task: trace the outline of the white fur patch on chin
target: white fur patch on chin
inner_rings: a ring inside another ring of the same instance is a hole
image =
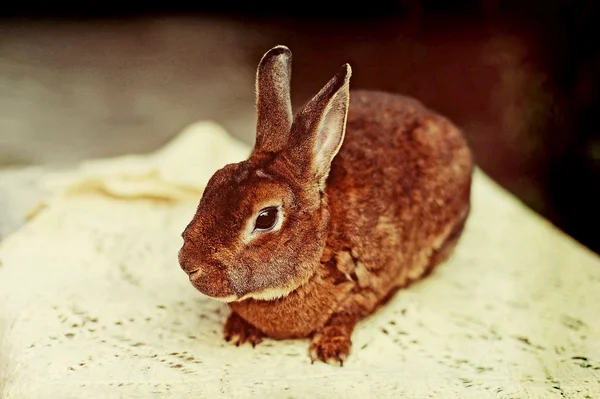
[[[208,297],[210,298],[217,301],[226,303],[233,302],[239,300],[236,295],[229,295],[231,296],[221,297]]]
[[[294,289],[284,288],[269,288],[259,292],[251,293],[247,294],[236,300],[237,301],[242,301],[246,299],[253,299],[257,300],[268,301],[277,299],[282,298],[288,295]]]
[[[243,301],[247,299],[253,299],[257,300],[268,301],[278,299],[286,296],[293,290],[284,288],[271,288],[260,292],[252,293],[247,294],[241,297],[237,297],[236,295],[232,295],[224,297],[209,297],[212,299],[217,301],[226,303],[235,302],[239,302]]]
[[[247,299],[251,299],[265,301],[269,301],[279,299],[285,297],[305,284],[314,276],[314,273],[307,277],[296,286],[279,287],[273,288],[268,288],[258,292],[253,292],[246,294],[241,297],[232,296],[221,298],[218,300],[229,302],[239,302],[243,301]]]

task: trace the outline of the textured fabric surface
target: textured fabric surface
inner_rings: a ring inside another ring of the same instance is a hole
[[[520,204],[478,170],[474,177],[472,214],[454,256],[426,279],[397,294],[389,304],[357,326],[352,354],[342,368],[309,361],[307,341],[266,341],[255,347],[233,347],[222,340],[222,328],[229,310],[222,304],[205,298],[192,287],[176,261],[181,232],[191,218],[208,177],[223,164],[244,159],[250,151],[213,123],[200,123],[192,126],[156,154],[87,162],[71,173],[54,173],[45,177],[55,195],[33,214],[30,221],[0,244],[0,396],[10,398],[192,397],[196,398],[295,397],[524,398],[600,398],[600,260]]]

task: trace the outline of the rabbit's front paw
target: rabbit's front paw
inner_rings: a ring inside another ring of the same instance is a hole
[[[225,340],[237,346],[245,343],[249,343],[254,347],[264,339],[265,335],[258,329],[247,322],[234,312],[232,312],[227,319],[224,330],[224,336]]]
[[[311,341],[309,350],[312,361],[319,360],[331,365],[336,365],[343,366],[343,363],[349,354],[351,346],[351,338],[346,328],[338,325],[329,325],[316,332]]]

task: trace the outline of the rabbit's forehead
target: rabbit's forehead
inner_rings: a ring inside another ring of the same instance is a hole
[[[234,216],[247,217],[266,206],[277,206],[291,201],[293,195],[289,186],[284,182],[263,169],[253,168],[243,164],[237,164],[227,166],[216,173],[211,180],[205,191],[203,202],[214,211]]]
[[[247,218],[251,218],[258,212],[267,207],[287,205],[291,200],[292,196],[288,187],[271,181],[253,181],[246,184],[240,189],[239,208],[243,216]]]

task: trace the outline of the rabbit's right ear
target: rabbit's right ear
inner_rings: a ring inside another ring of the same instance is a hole
[[[350,65],[345,63],[339,71],[321,90],[316,96],[311,99],[297,115],[291,129],[289,146],[286,155],[290,160],[302,173],[307,172],[315,178],[321,191],[325,190],[325,185],[333,159],[341,148],[345,135],[350,96],[349,85],[352,72]]]
[[[271,49],[264,55],[259,64],[256,77],[256,94],[257,120],[256,139],[254,151],[275,152],[281,151],[287,142],[293,118],[290,95],[291,65],[291,52],[287,47],[280,45]]]

